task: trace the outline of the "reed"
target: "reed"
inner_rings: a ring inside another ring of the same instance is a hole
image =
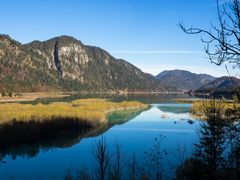
[[[233,109],[237,108],[240,108],[240,104],[237,103],[233,101],[232,102],[223,100],[200,100],[202,101],[197,101],[193,103],[190,109],[190,114],[194,117],[201,118],[199,119],[203,119],[205,118],[204,111],[202,110],[207,109],[213,107],[213,102],[216,107],[222,106],[221,107],[222,111],[221,113],[224,117],[227,111],[235,110]]]
[[[0,104],[0,124],[12,121],[14,119],[17,121],[31,121],[29,120],[43,121],[56,118],[56,117],[61,118],[76,118],[94,122],[97,121],[102,121],[106,120],[106,114],[113,111],[132,109],[139,109],[146,108],[147,105],[134,101],[127,102],[125,101],[117,103],[104,99],[82,99],[69,102],[56,102],[48,104],[42,104],[40,103],[35,105],[31,104],[9,103],[4,103]]]
[[[141,109],[145,109],[147,105],[137,102],[122,102],[118,103],[103,99],[82,99],[69,102],[56,102],[48,104],[35,104],[37,105],[30,104],[10,103],[0,104],[0,149],[11,147],[15,147],[23,145],[38,143],[39,142],[62,137],[77,135],[83,135],[97,127],[106,124],[110,113],[121,110],[129,110],[136,111]],[[4,152],[0,152],[0,154]]]

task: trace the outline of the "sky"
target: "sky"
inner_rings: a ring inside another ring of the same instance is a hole
[[[9,35],[14,39],[23,43],[27,43],[36,40],[46,40],[53,37],[61,35],[69,35],[74,37],[86,44],[100,47],[114,56],[114,57],[124,59],[138,67],[143,71],[155,75],[164,70],[180,69],[187,70],[196,73],[207,73],[216,76],[228,75],[224,66],[222,67],[211,64],[204,51],[204,44],[201,42],[200,35],[187,35],[179,28],[178,23],[183,22],[187,27],[192,25],[205,29],[209,29],[210,23],[217,24],[217,15],[216,0],[0,0],[0,33]]]

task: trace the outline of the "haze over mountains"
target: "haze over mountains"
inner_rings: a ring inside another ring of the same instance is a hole
[[[93,92],[97,91],[108,92],[116,91],[131,92],[153,92],[176,91],[186,92],[191,91],[202,92],[206,93],[218,88],[230,90],[240,86],[239,79],[235,78],[235,83],[231,84],[226,77],[218,78],[205,74],[197,74],[182,70],[163,71],[155,77],[153,75],[142,72],[140,69],[124,60],[115,58],[101,48],[85,45],[80,41],[72,37],[66,36],[55,37],[46,41],[36,41],[26,44],[22,44],[6,35],[0,35],[0,91],[28,92],[37,91],[47,91],[51,90],[70,91],[82,91]]]

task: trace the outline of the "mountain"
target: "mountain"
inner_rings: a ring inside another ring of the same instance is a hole
[[[240,88],[240,79],[239,79],[235,77],[224,76],[219,78],[218,78],[211,82],[201,87],[194,92],[197,93],[205,93],[214,94],[231,93],[235,91]]]
[[[36,41],[26,44],[22,44],[6,35],[0,35],[0,90],[25,91],[27,92],[36,91],[61,90],[66,91],[102,91],[106,92],[119,90],[124,91],[157,91],[161,90],[160,86],[152,75],[144,73],[138,68],[122,59],[116,59],[107,52],[102,49],[97,47],[84,45],[81,41],[69,36],[62,36],[53,38],[46,41]]]
[[[215,78],[215,77],[205,74],[198,74],[192,73],[188,71],[182,70],[167,70],[169,71],[164,71],[159,74],[155,77],[159,83],[160,86],[169,87],[169,89],[171,89],[177,91],[186,91],[195,90],[208,83],[214,80]]]

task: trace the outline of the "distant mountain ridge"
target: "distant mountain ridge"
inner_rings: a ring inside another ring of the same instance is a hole
[[[22,44],[6,35],[0,35],[0,91],[28,92],[39,91],[47,91],[51,90],[58,91],[77,91],[94,92],[98,91],[105,92],[164,92],[168,91],[175,92],[175,91],[186,92],[190,91],[198,93],[208,93],[214,91],[230,91],[240,87],[240,83],[239,79],[226,77],[216,78],[210,75],[204,74],[198,74],[183,70],[176,70],[164,71],[160,73],[155,77],[153,75],[142,72],[140,69],[124,60],[115,58],[103,49],[93,46],[84,45],[81,41],[69,36],[61,36],[50,39],[46,41],[36,41],[26,44]]]
[[[193,73],[188,71],[175,69],[176,70],[167,70],[160,73],[156,76],[155,77],[159,83],[161,85],[159,86],[169,87],[177,91],[186,91],[195,90],[208,83],[216,79],[216,78],[210,75],[206,74],[199,74]]]
[[[212,94],[217,94],[228,93],[232,93],[240,89],[240,79],[239,79],[235,77],[234,77],[225,76],[218,78],[213,81],[209,83],[204,85],[195,91],[195,93],[200,93],[207,94],[205,93]]]
[[[152,75],[143,72],[138,68],[122,59],[116,59],[108,53],[102,49],[97,47],[84,45],[81,41],[69,36],[62,36],[53,38],[46,41],[36,41],[26,44],[22,44],[12,39],[6,35],[0,35],[0,90],[23,91],[29,92],[34,91],[58,90],[71,91],[102,91],[106,92],[113,91],[161,91],[162,89]]]

